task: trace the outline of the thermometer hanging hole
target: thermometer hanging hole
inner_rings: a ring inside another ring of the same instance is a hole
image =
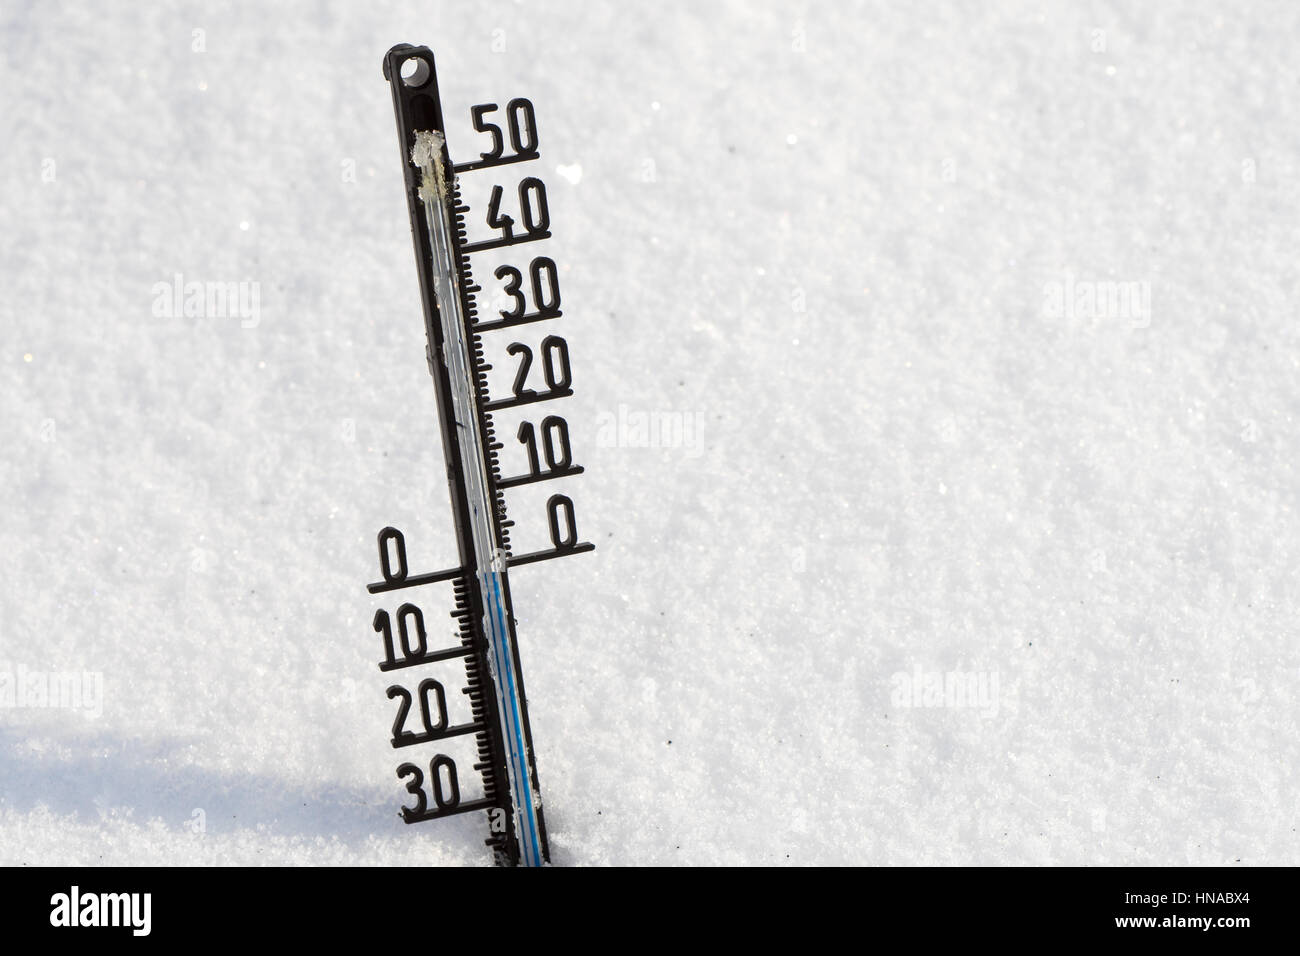
[[[403,83],[409,88],[418,88],[426,84],[431,74],[429,64],[424,59],[417,57],[410,57],[402,62],[400,72]]]

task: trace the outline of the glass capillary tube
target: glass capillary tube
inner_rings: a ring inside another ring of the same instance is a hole
[[[421,173],[420,194],[432,243],[436,288],[443,338],[443,359],[448,371],[456,424],[460,430],[459,446],[479,583],[483,597],[482,620],[489,647],[489,665],[496,690],[508,780],[513,802],[515,829],[520,845],[520,862],[529,866],[543,865],[539,827],[540,795],[533,791],[522,714],[523,706],[501,582],[506,560],[496,545],[492,501],[489,492],[484,442],[476,407],[476,387],[471,369],[470,350],[452,241],[453,227],[449,173],[443,162],[443,135],[435,131],[416,131],[412,160]]]

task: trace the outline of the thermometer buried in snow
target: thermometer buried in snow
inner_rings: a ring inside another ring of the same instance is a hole
[[[521,420],[517,434],[528,468],[518,475],[502,475],[493,414],[573,395],[567,343],[554,333],[545,336],[535,351],[545,389],[529,388],[535,352],[526,342],[512,341],[504,351],[519,364],[510,395],[494,398],[488,392],[487,334],[561,317],[556,263],[541,254],[520,257],[520,266],[502,262],[492,274],[504,283],[495,317],[481,318],[470,264],[473,254],[534,243],[550,237],[545,186],[535,177],[522,178],[517,185],[519,222],[502,212],[504,186],[492,185],[485,207],[488,237],[472,242],[459,176],[484,175],[538,158],[538,131],[531,102],[514,98],[503,112],[493,103],[471,109],[473,128],[491,138],[477,160],[457,165],[450,163],[432,52],[402,43],[390,50],[383,61],[395,108],[428,343],[428,365],[434,381],[458,544],[459,566],[430,573],[409,573],[404,535],[393,526],[378,535],[381,581],[369,585],[369,592],[410,599],[393,610],[379,609],[373,620],[386,654],[379,668],[403,678],[386,692],[398,704],[391,745],[423,755],[396,768],[410,795],[400,813],[407,824],[480,810],[487,812],[490,845],[499,864],[543,865],[549,856],[508,578],[510,568],[595,549],[578,538],[572,498],[559,493],[548,496],[544,510],[551,546],[524,553],[512,550],[505,491],[583,472],[572,460],[566,420],[550,413],[537,424]],[[459,645],[431,650],[423,608],[433,585],[452,583]],[[459,664],[470,714],[458,723],[452,718],[444,667]],[[482,788],[472,787],[470,776],[447,750],[468,746]]]

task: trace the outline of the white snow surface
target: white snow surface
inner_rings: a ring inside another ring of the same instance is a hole
[[[377,530],[392,523],[407,534],[413,572],[448,567],[455,553],[384,55],[398,41],[433,47],[457,162],[487,147],[468,127],[469,106],[527,95],[535,103],[565,315],[550,329],[570,342],[576,395],[561,405],[584,476],[564,480],[595,553],[515,570],[511,579],[553,860],[558,864],[1296,864],[1298,712],[1300,293],[1300,6],[1286,3],[631,3],[27,4],[0,7],[0,386],[5,438],[0,455],[0,676],[14,696],[0,711],[0,862],[8,864],[487,864],[482,815],[405,827],[388,698],[373,617]],[[243,281],[260,296],[257,318],[157,316],[156,284]],[[98,705],[37,706],[13,693],[18,681],[69,673],[103,692]],[[545,545],[540,493],[510,498],[521,550]],[[929,686],[955,673],[984,691],[977,703]],[[425,615],[441,634],[449,592],[429,588]],[[663,448],[641,424],[677,423]]]

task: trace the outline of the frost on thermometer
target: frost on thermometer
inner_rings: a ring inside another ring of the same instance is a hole
[[[494,424],[498,413],[572,396],[572,373],[566,341],[555,333],[508,342],[503,351],[517,366],[510,394],[494,398],[489,389],[485,335],[560,318],[559,276],[554,261],[544,255],[528,256],[525,267],[502,261],[494,271],[505,307],[485,321],[478,314],[479,287],[470,274],[470,255],[537,242],[550,237],[546,188],[531,175],[516,183],[518,222],[502,210],[505,186],[492,184],[485,206],[486,238],[470,241],[471,207],[462,200],[460,175],[510,166],[538,159],[538,131],[532,104],[524,98],[472,107],[473,129],[491,138],[478,159],[456,166],[450,162],[432,53],[428,48],[399,45],[388,52],[383,67],[393,93],[428,342],[428,364],[434,383],[457,540],[458,566],[429,573],[410,573],[404,533],[387,526],[378,535],[381,580],[368,586],[372,594],[400,593],[401,606],[376,610],[373,627],[383,641],[382,671],[402,672],[386,694],[397,703],[391,745],[419,756],[396,768],[410,796],[400,812],[408,824],[479,810],[486,811],[490,845],[499,864],[543,865],[549,856],[508,577],[512,567],[595,549],[578,537],[573,499],[555,492],[529,524],[546,529],[550,545],[519,554],[512,548],[505,491],[582,473],[573,461],[566,419],[554,414],[520,420],[516,434],[523,460],[519,474],[503,475]],[[431,650],[426,615],[438,597],[436,588],[450,582],[459,644]],[[469,704],[459,718],[447,689],[458,682]],[[460,764],[451,750],[462,747]]]

